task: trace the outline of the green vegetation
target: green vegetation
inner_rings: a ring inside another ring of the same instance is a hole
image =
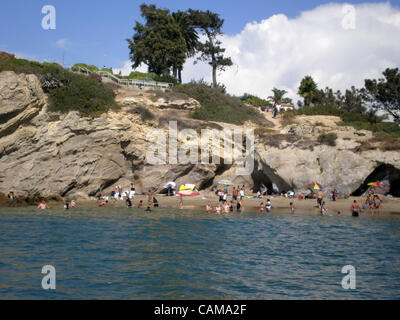
[[[107,111],[111,108],[116,106],[114,99],[115,95],[113,90],[99,82],[97,79],[77,74],[70,74],[68,78],[68,83],[64,83],[62,86],[49,92],[49,111],[56,111],[67,112],[76,110],[85,115],[98,115]]]
[[[99,71],[99,68],[93,65],[89,65],[82,63],[77,63],[75,64],[74,64],[72,68],[78,67],[85,68],[89,70],[94,71],[94,72]]]
[[[336,146],[337,134],[335,133],[324,133],[320,135],[319,134],[318,141],[321,144],[325,144],[331,146]]]
[[[286,103],[291,104],[292,102],[293,101],[289,98],[287,98],[283,97],[287,94],[287,91],[286,90],[282,90],[275,88],[272,89],[273,95],[268,97],[268,98],[273,104],[277,104]]]
[[[148,66],[149,72],[153,72],[163,78],[170,76],[180,83],[182,82],[181,73],[185,62],[187,58],[199,53],[200,55],[199,59],[209,63],[212,68],[213,82],[213,86],[217,87],[217,81],[216,76],[217,70],[223,71],[225,67],[231,66],[232,62],[230,58],[224,56],[225,49],[221,47],[221,43],[217,38],[222,35],[222,28],[224,20],[220,18],[218,14],[209,11],[189,10],[185,12],[181,11],[171,13],[168,9],[160,9],[153,5],[142,4],[140,7],[142,17],[146,20],[145,24],[137,22],[134,28],[134,33],[131,39],[127,39],[128,45],[130,52],[130,58],[135,68],[143,63]],[[202,34],[206,40],[204,43],[200,42],[198,33]]]
[[[379,149],[383,151],[395,151],[400,150],[400,139],[393,138],[393,137],[387,134],[382,132],[377,132],[379,133],[375,133],[373,138],[369,140],[365,141],[362,142],[360,147],[359,148],[360,151],[363,151]]]
[[[360,89],[352,87],[343,94],[338,90],[335,94],[332,89],[328,88],[321,90],[310,76],[306,76],[301,82],[299,90],[299,94],[304,98],[304,102],[298,102],[300,107],[295,114],[306,115],[329,115],[341,117],[342,121],[338,125],[352,126],[358,130],[369,130],[377,133],[381,132],[391,136],[393,138],[400,138],[400,74],[399,69],[388,69],[383,72],[385,79],[373,80],[365,80],[365,87]],[[387,115],[381,116],[377,114],[379,110],[391,115],[394,119],[394,122],[387,121]]]
[[[83,75],[77,74],[63,68],[59,64],[53,63],[40,63],[23,59],[18,59],[13,55],[4,52],[0,52],[0,71],[13,71],[17,73],[32,74],[36,75],[41,82],[43,90],[49,94],[49,100],[48,111],[55,111],[67,112],[76,110],[85,115],[97,115],[107,111],[111,108],[117,107],[114,97],[114,91],[108,86],[101,83],[101,77],[96,77],[96,75],[89,77]]]
[[[211,86],[204,82],[192,82],[184,85],[177,85],[172,89],[176,92],[183,93],[199,101],[202,107],[197,109],[192,112],[191,116],[196,119],[202,120],[223,122],[237,124],[242,124],[248,120],[258,123],[263,120],[258,111],[254,108],[245,104],[239,99],[226,94],[224,89],[218,86],[216,87]]]
[[[376,110],[381,110],[386,112],[392,116],[395,120],[400,121],[400,71],[398,67],[393,69],[387,68],[383,73],[384,78],[378,79],[365,79],[364,99],[369,102],[372,103],[372,107]]]
[[[266,100],[260,98],[256,96],[246,93],[241,97],[238,98],[244,103],[255,107],[257,107],[255,108],[261,107],[262,111],[265,111],[266,108],[272,108],[272,103]]]

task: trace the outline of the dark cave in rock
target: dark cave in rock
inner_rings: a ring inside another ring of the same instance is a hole
[[[382,164],[373,170],[373,171],[365,180],[361,186],[356,190],[352,194],[352,196],[360,196],[364,194],[369,188],[368,184],[372,182],[379,182],[385,180],[389,182],[389,189],[386,193],[396,197],[400,197],[400,170],[389,164]]]

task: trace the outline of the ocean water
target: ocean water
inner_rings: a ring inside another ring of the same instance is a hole
[[[208,215],[203,212],[192,212],[161,208],[149,214],[140,209],[111,208],[59,209],[52,209],[42,212],[32,208],[0,208],[0,299],[400,299],[400,216],[322,217],[312,214],[297,214],[274,213],[261,215],[256,213],[232,214],[225,216]],[[44,265],[53,265],[56,270],[56,290],[43,290],[41,284],[43,275],[41,271]],[[356,271],[356,290],[344,290],[340,282],[344,276],[341,271],[344,265],[353,265]]]

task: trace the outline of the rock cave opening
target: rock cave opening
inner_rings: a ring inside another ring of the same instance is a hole
[[[256,193],[260,190],[261,185],[263,184],[267,187],[268,191],[268,195],[269,193],[270,195],[273,190],[273,184],[272,182],[265,173],[261,170],[254,170],[251,176],[253,181],[253,186],[252,190],[255,194]]]
[[[369,188],[368,184],[372,182],[387,182],[383,184],[385,188],[383,190],[385,194],[389,194],[395,197],[400,197],[400,170],[389,164],[382,164],[373,170],[373,171],[365,180],[361,186],[356,190],[352,194],[352,196],[362,196]]]

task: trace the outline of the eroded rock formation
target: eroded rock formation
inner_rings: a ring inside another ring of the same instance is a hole
[[[356,148],[364,141],[371,138],[371,132],[357,132],[351,128],[337,126],[338,119],[334,117],[300,117],[295,124],[282,128],[274,128],[277,132],[256,137],[255,154],[255,169],[252,174],[245,176],[236,176],[237,163],[231,164],[223,159],[220,164],[174,164],[152,165],[146,161],[146,153],[152,141],[147,137],[150,130],[160,129],[168,130],[168,120],[178,120],[179,129],[187,127],[198,131],[203,128],[239,128],[232,125],[196,121],[188,117],[188,110],[199,105],[197,101],[180,97],[158,97],[152,93],[120,92],[116,99],[123,105],[121,110],[109,112],[98,117],[81,117],[76,111],[65,114],[49,113],[46,108],[46,98],[36,77],[32,75],[17,75],[12,72],[1,72],[0,77],[0,192],[5,194],[12,190],[18,195],[26,197],[41,196],[47,197],[58,196],[73,198],[84,198],[108,193],[118,184],[128,187],[131,182],[135,182],[138,193],[145,192],[149,189],[161,190],[164,183],[173,180],[178,183],[195,183],[202,189],[212,189],[220,179],[229,179],[238,185],[245,184],[247,188],[256,190],[262,182],[276,191],[287,191],[291,189],[297,192],[305,191],[308,183],[318,180],[326,189],[337,188],[344,196],[360,191],[368,178],[380,166],[390,167],[392,171],[386,176],[378,175],[381,180],[387,179],[390,186],[388,190],[393,193],[399,184],[396,170],[400,170],[400,152],[375,150],[360,151]],[[319,133],[337,131],[338,137],[335,146],[320,145],[316,139]],[[148,114],[143,115],[144,108]]]

